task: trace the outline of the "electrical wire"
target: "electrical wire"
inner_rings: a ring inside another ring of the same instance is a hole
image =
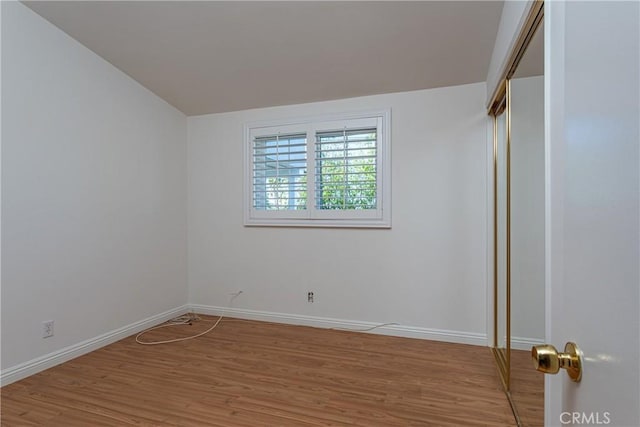
[[[149,332],[162,328],[175,326],[190,325],[194,322],[203,320],[196,314],[194,313],[188,313],[171,319],[165,323],[145,330],[136,335],[135,340],[138,344],[145,345],[156,345],[184,341],[200,337],[210,332],[218,326],[223,321],[224,315],[224,308],[223,310],[218,318],[210,328],[200,333],[190,336],[168,340],[156,341],[142,341],[141,337]],[[358,329],[360,328],[330,328],[330,330],[358,332],[368,332],[382,327],[399,324],[395,322],[390,322],[371,326],[373,327]],[[234,299],[244,292],[239,290],[238,292],[230,294],[229,307],[231,305]],[[242,319],[232,319],[235,320],[244,320]]]
[[[174,326],[190,325],[195,321],[201,320],[196,314],[192,313],[185,314],[172,319],[165,323],[145,330],[136,335],[135,340],[138,344],[145,345],[155,345],[171,343],[189,340],[205,335],[215,329],[222,320],[224,316],[224,308],[223,310],[218,318],[212,326],[203,332],[193,335],[185,337],[167,340],[157,341],[142,341],[141,337],[147,333],[157,329]],[[230,294],[229,307],[236,297],[243,293],[243,291],[238,291],[238,292]]]
[[[359,332],[365,332],[372,331],[372,330],[386,326],[394,325],[398,325],[398,323],[394,322],[388,322],[390,323],[386,323],[373,326],[365,329],[345,328],[329,328],[332,330],[346,331]]]

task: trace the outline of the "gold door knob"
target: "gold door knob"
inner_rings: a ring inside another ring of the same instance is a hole
[[[551,374],[555,374],[559,372],[560,368],[565,369],[572,381],[577,382],[581,381],[582,371],[582,353],[575,343],[569,342],[565,346],[564,353],[559,353],[553,345],[545,344],[532,347],[531,353],[533,362],[535,369],[541,372]]]

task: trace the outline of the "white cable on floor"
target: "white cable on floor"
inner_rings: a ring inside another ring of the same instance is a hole
[[[156,326],[145,330],[136,335],[135,341],[140,344],[145,345],[156,345],[184,341],[196,338],[204,335],[215,329],[222,320],[224,315],[224,310],[223,310],[214,325],[203,332],[190,336],[186,337],[160,341],[142,341],[140,338],[145,334],[151,331],[166,327],[185,325],[190,324],[194,321],[201,320],[198,316],[192,313],[176,317],[177,318],[172,319],[167,323]],[[231,294],[231,297],[228,305],[231,306],[231,304],[236,297],[244,292],[239,291]]]
[[[369,328],[363,329],[342,328],[331,328],[331,330],[347,331],[358,332],[366,332],[382,327],[392,325],[396,325],[399,323],[391,322],[390,323],[386,323],[373,326]]]

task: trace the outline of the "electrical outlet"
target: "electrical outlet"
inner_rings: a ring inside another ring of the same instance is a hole
[[[51,337],[54,335],[54,321],[52,320],[47,320],[49,321],[44,321],[42,324],[43,329],[42,330],[42,338],[46,338]]]
[[[309,291],[307,295],[307,299],[309,303],[313,303],[314,301],[314,292],[310,291]]]

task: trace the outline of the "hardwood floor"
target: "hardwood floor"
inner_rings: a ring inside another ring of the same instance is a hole
[[[544,374],[536,371],[533,367],[530,351],[515,350],[511,349],[511,396],[516,405],[519,416],[523,427],[542,427],[544,424]]]
[[[132,425],[155,426],[351,426],[460,426],[465,425],[510,426],[515,424],[508,402],[502,390],[490,349],[482,347],[261,322],[226,319],[210,333],[194,340],[155,346],[141,346],[131,337],[2,388],[1,426],[109,426]],[[205,330],[216,320],[202,315],[203,320],[193,325],[160,329],[147,335],[145,339],[168,339]]]

